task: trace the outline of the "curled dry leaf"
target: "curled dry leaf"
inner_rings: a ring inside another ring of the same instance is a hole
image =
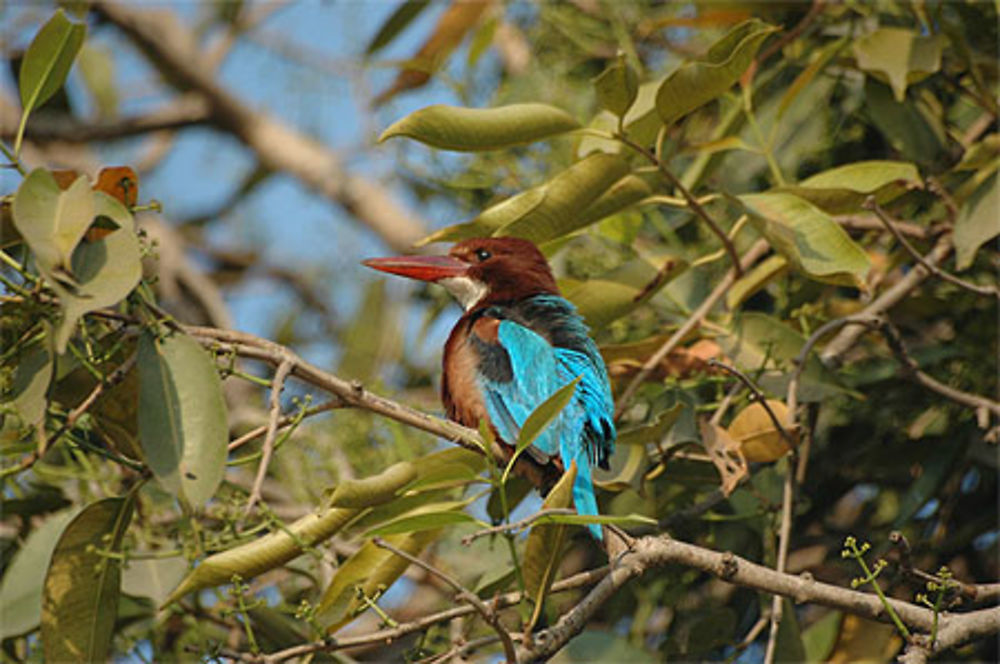
[[[754,402],[740,412],[734,419],[727,430],[730,437],[737,442],[746,460],[753,462],[774,462],[792,450],[789,439],[778,429],[762,404]],[[791,440],[792,444],[797,443],[794,424],[790,422],[785,404],[777,400],[767,400],[768,405],[775,416],[782,424]]]
[[[703,444],[710,456],[720,475],[723,494],[728,497],[748,474],[748,469],[746,460],[738,442],[734,440],[726,430],[719,426],[704,420],[699,420],[699,428]]]

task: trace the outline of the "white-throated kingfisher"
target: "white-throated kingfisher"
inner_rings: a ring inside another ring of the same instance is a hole
[[[443,285],[466,310],[453,329],[443,352],[442,400],[449,418],[473,429],[485,418],[500,441],[512,448],[527,417],[561,387],[580,377],[572,400],[525,451],[531,462],[543,471],[560,473],[574,461],[578,469],[572,495],[578,514],[598,514],[591,476],[592,465],[607,469],[616,436],[613,420],[613,402],[604,362],[573,304],[562,297],[546,259],[534,244],[521,238],[472,238],[456,244],[446,256],[410,256],[364,260],[365,265],[385,272]],[[602,539],[599,525],[588,525],[595,538]],[[543,480],[543,492],[552,486]]]

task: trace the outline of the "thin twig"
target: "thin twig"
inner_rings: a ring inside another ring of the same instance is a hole
[[[519,531],[542,519],[554,515],[572,515],[576,514],[576,510],[569,508],[546,508],[518,521],[498,525],[480,530],[465,536],[461,540],[463,545],[468,546],[477,539],[481,537],[501,533]]]
[[[785,574],[791,533],[792,518],[794,505],[794,471],[792,462],[786,465],[783,487],[781,521],[779,532],[779,542],[777,559],[775,569],[776,573]],[[783,595],[775,594],[772,599],[769,636],[765,652],[764,664],[773,664],[776,652],[778,632],[783,615]]]
[[[623,143],[644,157],[652,164],[658,168],[660,172],[673,188],[679,191],[692,211],[705,222],[720,241],[731,260],[733,269],[738,277],[742,275],[743,268],[733,242],[722,229],[707,212],[698,200],[667,166],[652,152],[628,137],[627,135],[619,133],[614,136]]]
[[[899,222],[891,218],[878,204],[874,196],[868,196],[862,205],[866,209],[873,212],[876,216],[895,238],[915,260],[932,274],[952,284],[980,295],[985,295],[1000,298],[1000,290],[995,287],[977,285],[962,279],[942,269],[937,265],[931,263],[920,254],[897,228]]]
[[[316,406],[305,410],[305,413],[300,413],[285,415],[280,418],[277,424],[278,429],[283,428],[304,418],[339,408],[343,408],[344,404],[342,400],[338,398],[334,398]],[[229,443],[227,451],[232,452],[245,444],[266,433],[270,426],[270,422],[251,430]]]
[[[710,294],[667,341],[647,360],[628,385],[619,398],[615,413],[616,419],[620,418],[635,392],[656,366],[679,344],[682,339],[702,321],[725,294],[735,281],[737,277],[737,272],[731,268],[728,273]],[[757,243],[746,253],[741,261],[742,269],[746,269],[765,253],[769,247],[766,241],[762,240]]]
[[[0,479],[26,470],[36,463],[61,436],[72,427],[75,423],[96,401],[107,390],[118,384],[132,368],[137,360],[137,355],[133,354],[114,371],[96,385],[80,403],[68,413],[66,418],[56,432],[47,438],[41,437],[38,448],[21,459],[18,464],[0,471]],[[39,425],[40,433],[43,427]]]
[[[497,612],[491,609],[475,594],[449,575],[417,557],[395,547],[379,537],[375,537],[372,541],[375,546],[385,549],[424,569],[429,573],[439,578],[453,588],[458,594],[458,598],[470,604],[496,632],[503,646],[506,659],[509,664],[516,664],[517,660],[515,648],[510,635],[499,619]]]
[[[740,380],[752,393],[755,401],[762,406],[779,432],[791,449],[794,449],[797,444],[792,435],[786,430],[785,425],[774,413],[765,396],[752,380],[737,368],[711,357],[708,361],[709,366],[716,366],[724,370]]]
[[[269,418],[265,438],[262,449],[262,456],[254,482],[245,507],[244,514],[249,515],[256,502],[260,499],[262,487],[272,457],[281,407],[280,397],[287,378],[294,367],[291,361],[286,359],[279,364],[275,372],[272,382],[269,404]]]

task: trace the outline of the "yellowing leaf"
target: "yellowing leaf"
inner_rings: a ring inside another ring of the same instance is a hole
[[[131,497],[125,498],[107,498],[89,505],[73,518],[61,535],[52,555],[45,581],[42,599],[41,640],[47,662],[84,662],[105,661],[108,656],[120,597],[121,560],[113,555],[121,553],[124,534],[132,515],[133,501]]]
[[[738,442],[745,458],[752,462],[768,462],[777,460],[791,450],[789,443],[770,417],[763,405],[755,401],[741,411],[733,420],[727,430],[730,437]],[[794,427],[788,416],[787,408],[783,402],[775,400],[767,400],[767,404],[789,435],[793,435]]]
[[[656,93],[656,107],[661,120],[666,124],[671,124],[681,117],[725,93],[740,77],[750,65],[759,47],[767,37],[778,29],[754,18],[738,25],[713,45],[703,59],[686,62],[666,77]]]
[[[369,507],[381,504],[389,501],[396,497],[401,489],[412,482],[417,476],[417,471],[412,463],[404,461],[394,464],[378,475],[360,479],[344,480],[338,485],[329,502],[330,507]]]
[[[187,594],[206,588],[230,583],[235,574],[246,580],[281,566],[302,554],[305,548],[319,543],[333,536],[353,520],[361,510],[350,508],[331,508],[324,511],[310,514],[283,528],[239,546],[210,556],[201,562],[172,592],[163,603],[165,607]]]
[[[429,106],[414,112],[389,126],[379,138],[379,143],[397,136],[405,136],[439,149],[458,151],[485,151],[525,144],[548,138],[579,128],[579,123],[566,112],[554,107],[538,103],[524,103],[485,109],[479,109],[437,105]]]
[[[754,225],[773,247],[787,259],[791,265],[810,278],[827,282],[865,288],[864,278],[869,268],[868,256],[833,219],[804,199],[788,193],[775,192],[738,196],[750,214]]]

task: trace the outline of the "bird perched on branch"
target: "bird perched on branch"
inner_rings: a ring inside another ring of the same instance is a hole
[[[591,476],[592,465],[607,469],[616,436],[613,420],[613,403],[605,365],[584,323],[572,304],[562,297],[545,257],[531,241],[514,238],[474,238],[457,243],[446,256],[411,256],[365,260],[363,264],[385,272],[443,285],[466,310],[454,327],[444,348],[442,398],[449,418],[474,429],[485,419],[510,454],[528,415],[558,390],[579,377],[572,399],[551,425],[542,431],[521,457],[543,472],[534,474],[537,487],[545,493],[563,471],[576,461],[577,473],[572,492],[577,513],[591,515],[598,514]],[[602,539],[599,525],[588,525],[595,538]]]

